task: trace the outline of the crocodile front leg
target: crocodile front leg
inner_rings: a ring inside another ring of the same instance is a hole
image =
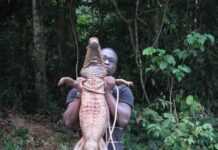
[[[86,80],[85,78],[79,77],[78,76],[77,80],[75,80],[70,77],[63,77],[59,80],[58,85],[59,86],[65,85],[73,88],[81,89],[81,86],[82,82]]]
[[[115,80],[116,84],[120,85],[118,84],[126,84],[128,86],[133,86],[133,82],[132,81],[128,81],[123,79],[117,79]]]

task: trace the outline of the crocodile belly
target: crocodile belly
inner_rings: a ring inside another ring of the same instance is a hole
[[[80,124],[83,136],[87,139],[94,138],[92,139],[98,140],[103,136],[106,130],[107,125],[108,125],[109,116],[108,107],[105,98],[104,94],[94,93],[90,91],[83,91],[81,97],[81,104],[79,116],[80,120]]]

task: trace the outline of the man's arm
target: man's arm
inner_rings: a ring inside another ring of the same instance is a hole
[[[77,96],[78,91],[74,89],[72,90],[68,93],[67,100],[68,105],[66,110],[63,115],[63,119],[66,126],[70,128],[75,128],[79,126],[79,114],[80,102],[80,98],[81,97]]]
[[[121,102],[118,103],[117,111],[118,115],[117,116],[117,122],[120,127],[126,127],[128,125],[131,115],[131,111],[132,109],[128,104]],[[114,118],[115,115],[116,103],[116,101],[114,97],[111,92],[106,92],[105,96],[109,107],[110,112]]]
[[[70,103],[69,103],[67,108],[63,115],[64,122],[67,127],[69,128],[78,127],[79,123],[78,118],[79,118],[79,114],[80,100],[78,99],[74,99],[74,101],[73,101]]]
[[[124,99],[124,101],[119,101],[117,109],[117,114],[118,112],[117,118],[117,122],[120,127],[126,127],[130,119],[131,115],[132,108],[131,107],[128,103],[124,103],[126,102],[126,98],[129,98],[127,97],[123,97]],[[113,117],[115,116],[116,106],[116,100],[113,95],[112,92],[112,90],[115,85],[115,79],[113,77],[109,76],[108,76],[106,77],[105,78],[105,84],[106,82],[105,89],[105,97],[109,107],[110,113]],[[119,99],[121,98],[120,96]]]
[[[85,79],[81,77],[80,77],[76,79],[78,80],[73,81],[74,83],[73,87],[75,87],[69,91],[67,97],[66,103],[68,104],[67,108],[63,115],[63,119],[66,126],[70,128],[74,128],[79,127],[79,117],[80,101],[80,94],[82,87],[81,89],[80,83]],[[59,83],[62,83],[60,79]],[[64,78],[63,78],[62,79],[66,79]],[[66,80],[62,80],[64,81]]]

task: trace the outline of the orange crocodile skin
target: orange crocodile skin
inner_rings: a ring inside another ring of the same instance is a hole
[[[79,115],[80,121],[80,125],[82,133],[82,137],[75,147],[74,150],[107,150],[107,147],[102,137],[105,134],[109,119],[109,112],[107,104],[105,99],[104,92],[104,81],[102,78],[96,77],[92,77],[87,79],[86,80],[82,85],[83,86],[81,94],[81,103]]]

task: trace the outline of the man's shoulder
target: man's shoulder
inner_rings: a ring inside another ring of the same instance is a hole
[[[118,87],[119,89],[120,91],[120,89],[129,88],[126,84],[120,84],[118,85],[117,85],[113,88]]]
[[[130,88],[130,87],[125,84],[121,84],[116,86],[115,86],[113,90],[117,90],[116,87],[118,88],[119,92],[129,92],[127,93],[132,92]]]
[[[131,90],[128,86],[124,84],[121,84],[117,86],[117,89],[116,86],[113,90],[113,94],[116,98],[118,95],[119,94],[119,101],[130,105],[132,108],[134,104],[134,98],[133,94]],[[117,93],[118,91],[119,93]]]

